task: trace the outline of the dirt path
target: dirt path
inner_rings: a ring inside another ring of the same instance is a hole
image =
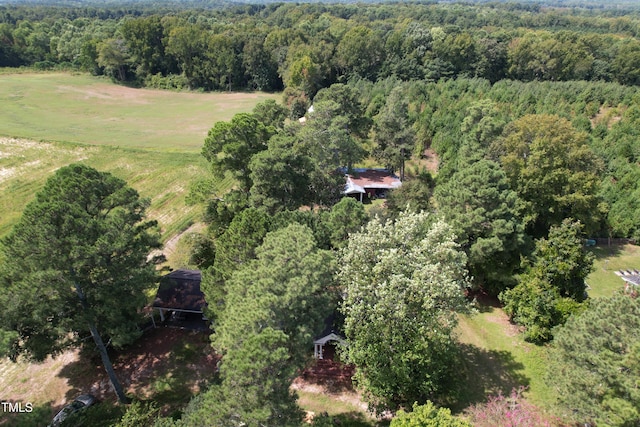
[[[175,253],[177,245],[182,238],[190,233],[200,232],[206,228],[205,223],[195,223],[188,228],[182,232],[174,236],[167,240],[163,248],[163,252],[168,259]]]

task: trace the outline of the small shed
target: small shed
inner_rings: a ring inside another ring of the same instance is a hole
[[[341,345],[348,345],[344,338],[339,335],[336,331],[334,327],[335,319],[335,315],[330,315],[325,321],[325,329],[318,335],[314,341],[314,357],[317,359],[324,359],[325,354],[325,345],[330,344],[328,343],[336,342]]]
[[[203,315],[203,311],[206,306],[205,298],[200,288],[201,280],[201,272],[197,270],[178,269],[161,278],[155,300],[152,307],[159,310],[161,320],[165,321],[165,312],[170,311],[181,313],[195,313]]]

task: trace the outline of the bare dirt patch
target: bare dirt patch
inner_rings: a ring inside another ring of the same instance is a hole
[[[486,316],[486,320],[490,322],[498,324],[504,332],[505,335],[509,337],[515,337],[521,332],[521,328],[516,325],[511,323],[507,315],[501,310],[496,310],[490,315]]]
[[[158,390],[154,388],[154,381],[160,378],[168,378],[179,377],[182,382],[181,386],[188,388],[191,393],[199,392],[201,384],[216,373],[219,358],[213,351],[209,344],[207,333],[160,327],[149,330],[132,346],[119,352],[111,352],[114,368],[126,391],[140,398],[148,398],[153,396]],[[115,400],[115,396],[102,366],[97,356],[93,356],[90,361],[94,367],[92,378],[86,386],[91,392],[102,400]]]
[[[436,152],[431,148],[429,148],[424,150],[423,154],[423,158],[421,163],[430,173],[435,174],[437,173],[439,165],[439,158]]]
[[[158,328],[149,330],[133,345],[119,352],[110,351],[115,370],[126,391],[140,398],[156,397],[158,391],[154,384],[160,378],[176,378],[186,396],[186,400],[175,404],[187,404],[188,395],[198,392],[201,386],[216,374],[219,357],[214,352],[209,343],[208,334],[170,328]],[[51,405],[53,410],[57,410],[78,395],[84,393],[91,393],[103,401],[115,402],[116,399],[98,355],[92,352],[81,352],[76,349],[68,351],[54,358],[48,358],[44,363],[31,363],[21,362],[16,364],[6,361],[0,363],[0,390],[4,390],[2,398],[11,401],[31,402],[35,405]],[[174,390],[166,390],[169,394]]]
[[[196,233],[202,231],[206,227],[204,223],[195,223],[188,228],[182,232],[171,238],[165,243],[163,251],[168,258],[175,253],[176,248],[180,240],[187,235],[191,233]]]
[[[616,109],[611,107],[601,107],[596,115],[590,119],[591,123],[593,127],[603,122],[604,122],[609,130],[613,125],[621,120],[622,116],[622,112],[620,112]]]

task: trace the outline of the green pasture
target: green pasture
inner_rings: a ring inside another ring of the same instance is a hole
[[[173,152],[199,152],[208,131],[216,121],[230,120],[236,113],[251,111],[257,103],[267,99],[279,99],[281,94],[253,93],[210,93],[178,92],[131,88],[112,84],[109,80],[82,74],[74,75],[66,73],[30,73],[0,74],[0,103],[2,110],[0,117],[0,135],[37,140],[59,141]]]
[[[73,162],[83,162],[99,170],[110,172],[125,180],[152,202],[147,216],[158,221],[165,241],[184,230],[200,219],[201,207],[186,205],[185,200],[192,182],[208,178],[207,165],[200,153],[207,131],[218,121],[231,119],[237,112],[250,112],[257,103],[269,98],[278,98],[279,94],[249,93],[196,93],[138,89],[115,85],[104,79],[86,75],[63,73],[0,73],[0,179],[0,236],[5,235],[19,218],[25,206],[43,186],[47,178],[59,168]],[[233,185],[231,178],[215,183],[215,191],[222,192]]]
[[[0,138],[0,236],[5,235],[18,220],[25,206],[43,186],[47,178],[53,174],[58,168],[74,162],[81,162],[103,171],[107,171],[125,180],[144,197],[150,199],[151,205],[148,211],[148,217],[159,222],[163,238],[166,239],[182,231],[200,218],[200,206],[186,206],[185,199],[189,191],[190,183],[207,175],[206,161],[197,153],[179,153],[159,152],[100,146],[89,146],[64,143],[35,142],[27,140]],[[221,186],[230,186],[232,182],[220,182]]]

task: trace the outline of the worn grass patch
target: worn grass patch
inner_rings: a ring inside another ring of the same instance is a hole
[[[217,378],[217,357],[210,346],[207,334],[191,332],[168,328],[159,328],[148,331],[134,344],[120,351],[110,350],[116,374],[130,396],[140,399],[153,399],[166,415],[182,409],[189,401],[192,396]],[[0,359],[0,388],[3,392],[2,399],[13,402],[32,403],[35,409],[32,415],[13,415],[0,412],[0,425],[42,426],[48,423],[56,412],[80,394],[90,393],[98,397],[101,410],[110,411],[117,404],[98,355],[89,348],[84,351],[71,350],[41,363],[30,363],[23,361],[15,363]]]
[[[298,397],[298,404],[301,408],[314,416],[319,416],[323,414],[332,416],[337,425],[356,427],[368,427],[389,426],[388,420],[378,420],[369,413],[364,410],[358,403],[358,396],[353,392],[337,394],[329,394],[319,390],[315,391],[305,390],[296,390]]]
[[[0,135],[39,140],[63,141],[87,144],[115,146],[177,152],[199,152],[206,134],[216,121],[229,120],[237,113],[251,111],[256,104],[267,99],[279,99],[281,94],[253,93],[210,93],[176,92],[133,88],[112,84],[108,79],[79,74],[61,73],[28,73],[0,74],[0,103],[2,107],[0,118]]]
[[[186,206],[185,199],[193,183],[210,178],[206,162],[200,154],[207,131],[218,121],[231,119],[237,112],[250,112],[259,101],[279,98],[280,94],[250,93],[198,93],[137,89],[115,85],[102,78],[66,73],[0,73],[0,102],[2,106],[0,117],[0,237],[5,235],[18,220],[25,206],[43,186],[47,178],[59,168],[74,162],[82,162],[99,170],[110,172],[126,181],[144,197],[151,201],[147,217],[158,221],[163,241],[168,241],[201,219],[201,206]],[[215,190],[221,194],[234,184],[231,178],[214,183]]]

